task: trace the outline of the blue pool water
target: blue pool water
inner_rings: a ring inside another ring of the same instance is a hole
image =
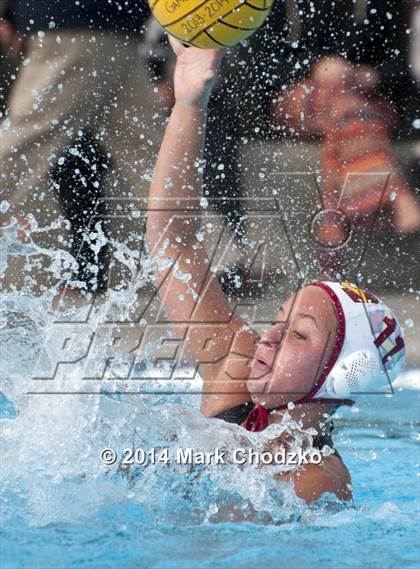
[[[406,390],[389,397],[371,396],[355,410],[347,411],[336,420],[336,443],[352,474],[355,498],[354,508],[341,508],[327,500],[309,509],[286,495],[276,498],[274,519],[271,523],[214,521],[205,517],[220,501],[236,507],[247,499],[257,504],[261,490],[254,488],[250,473],[235,487],[229,479],[234,473],[226,469],[214,477],[203,475],[197,481],[188,473],[171,466],[161,466],[124,475],[100,465],[97,452],[105,443],[122,448],[131,444],[165,443],[177,433],[179,441],[211,446],[222,440],[235,440],[237,427],[221,427],[218,421],[209,422],[199,417],[194,401],[179,403],[152,396],[113,399],[101,396],[72,396],[43,403],[47,398],[23,402],[21,412],[14,418],[10,412],[3,418],[1,567],[65,568],[146,567],[187,569],[191,567],[232,568],[264,567],[327,568],[419,568],[419,543],[417,527],[419,503],[418,392]]]
[[[54,346],[61,345],[52,321],[58,316],[51,311],[51,297],[46,293],[40,300],[26,295],[5,295],[0,308],[0,393],[0,504],[1,510],[0,569],[136,568],[187,569],[203,568],[326,569],[387,569],[420,567],[418,530],[420,454],[418,444],[419,401],[418,370],[410,389],[398,391],[392,396],[369,396],[355,407],[342,411],[335,421],[337,447],[352,474],[355,500],[353,507],[345,507],[326,497],[310,508],[297,499],[289,487],[274,481],[270,468],[239,467],[233,464],[191,469],[181,464],[139,466],[123,469],[117,464],[106,466],[99,461],[102,448],[114,448],[119,456],[124,448],[192,448],[210,450],[221,446],[232,449],[249,444],[258,449],[270,435],[271,427],[261,434],[246,433],[241,427],[202,417],[198,411],[199,395],[137,395],[63,394],[70,391],[86,391],[82,370],[75,365],[56,377],[53,383],[31,380],[39,358],[54,357]],[[253,522],[232,521],[231,515],[246,514],[255,511]],[[89,323],[93,330],[106,316],[100,307]],[[119,390],[119,381],[106,382],[96,386],[106,391]],[[116,292],[114,307],[128,307],[128,299]],[[157,391],[169,391],[171,386],[160,380]]]

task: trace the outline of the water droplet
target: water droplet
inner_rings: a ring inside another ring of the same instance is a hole
[[[8,201],[4,200],[0,202],[0,212],[2,213],[6,213],[8,210],[10,206],[10,203]]]

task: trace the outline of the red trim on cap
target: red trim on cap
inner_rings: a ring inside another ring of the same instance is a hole
[[[340,301],[338,297],[330,286],[323,282],[322,281],[310,283],[304,286],[317,286],[323,289],[328,294],[334,305],[338,321],[338,325],[337,338],[334,346],[333,351],[318,380],[309,393],[301,399],[295,402],[295,404],[307,403],[313,401],[316,394],[324,384],[328,376],[338,359],[344,342],[346,328],[345,315]],[[327,399],[319,398],[320,401],[327,401]],[[338,398],[333,401],[340,401]]]

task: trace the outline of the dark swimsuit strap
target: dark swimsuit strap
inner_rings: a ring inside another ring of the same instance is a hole
[[[234,423],[240,425],[245,421],[250,412],[254,408],[254,404],[250,402],[245,403],[226,410],[214,417],[215,418],[223,420],[229,423]]]
[[[241,425],[247,418],[250,412],[254,407],[254,403],[248,402],[226,410],[220,413],[216,416],[214,418],[226,421],[226,422]],[[320,451],[325,445],[334,448],[331,436],[334,429],[333,421],[329,421],[327,429],[329,429],[324,433],[320,434],[313,437],[313,447]],[[338,455],[337,451],[334,452]]]

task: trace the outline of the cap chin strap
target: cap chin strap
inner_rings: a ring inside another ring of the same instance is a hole
[[[243,427],[249,431],[254,432],[259,432],[265,430],[268,426],[269,422],[268,419],[270,411],[264,407],[257,405],[251,410],[246,419],[242,424]]]
[[[254,432],[259,432],[265,430],[269,424],[269,416],[271,411],[275,411],[288,410],[290,403],[297,406],[309,403],[315,403],[324,404],[322,403],[341,405],[353,405],[354,401],[347,399],[323,398],[314,398],[303,398],[294,402],[290,402],[287,404],[282,405],[273,409],[268,409],[262,406],[257,405],[251,410],[246,419],[242,424],[243,427],[249,431]]]

